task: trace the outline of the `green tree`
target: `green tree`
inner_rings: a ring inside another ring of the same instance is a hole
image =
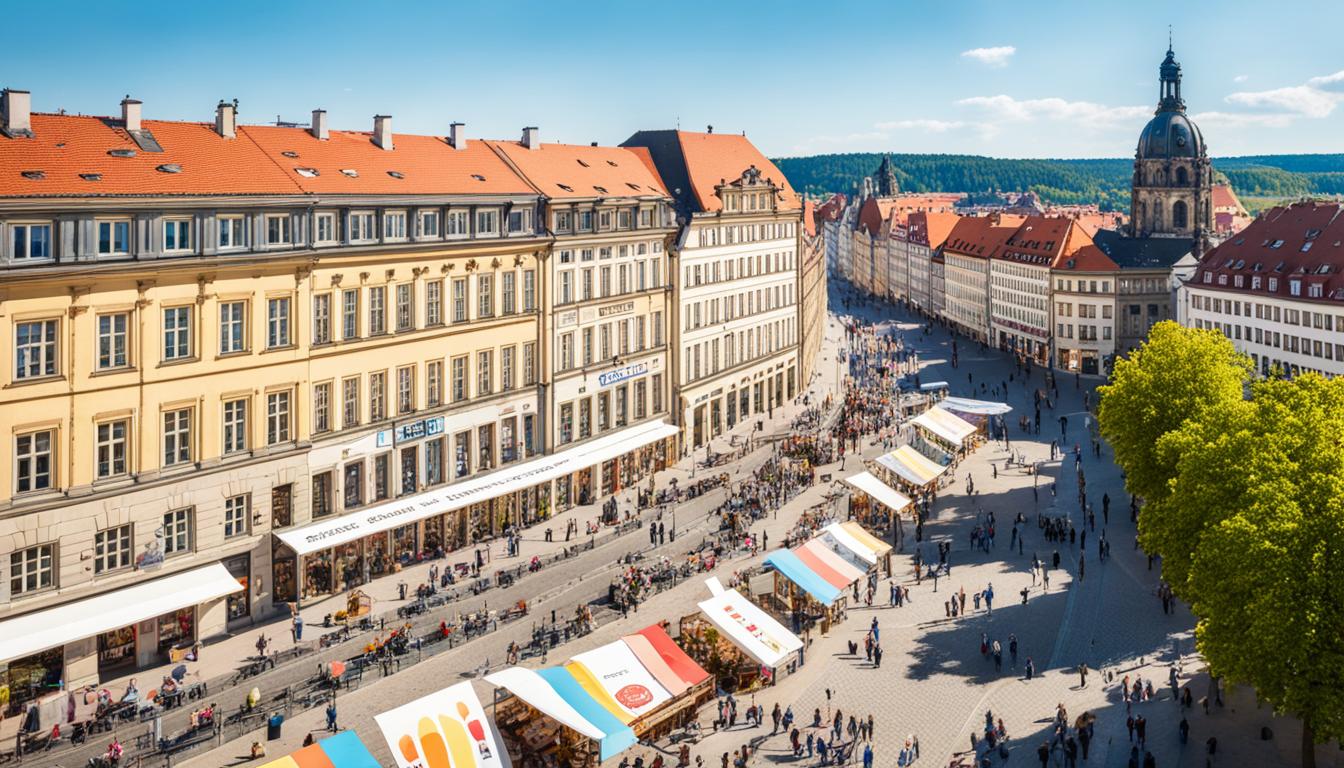
[[[1314,743],[1344,736],[1344,574],[1344,379],[1328,380],[1313,374],[1290,380],[1266,380],[1253,384],[1251,400],[1228,399],[1208,405],[1198,415],[1159,440],[1158,454],[1177,457],[1169,494],[1154,510],[1144,510],[1145,535],[1163,557],[1163,571],[1198,616],[1197,642],[1213,673],[1254,687],[1261,699],[1302,720],[1303,765],[1314,766]]]
[[[1147,341],[1127,357],[1116,362],[1109,385],[1100,388],[1098,419],[1101,432],[1115,450],[1117,464],[1125,471],[1127,488],[1150,504],[1163,500],[1175,469],[1172,457],[1159,455],[1158,439],[1213,404],[1241,400],[1252,369],[1249,359],[1237,353],[1230,341],[1217,331],[1186,328],[1166,320],[1153,326]]]

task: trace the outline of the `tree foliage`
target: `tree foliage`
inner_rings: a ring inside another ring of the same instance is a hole
[[[1241,400],[1252,369],[1249,360],[1235,351],[1230,341],[1216,331],[1185,328],[1169,320],[1152,326],[1147,341],[1126,358],[1116,362],[1109,385],[1102,387],[1098,416],[1100,429],[1115,451],[1117,462],[1125,472],[1128,489],[1149,503],[1163,499],[1169,491],[1168,485],[1175,472],[1174,457],[1159,455],[1158,439],[1214,403]]]

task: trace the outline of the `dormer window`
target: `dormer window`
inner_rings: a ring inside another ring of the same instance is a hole
[[[1323,297],[1323,284],[1319,283],[1311,283],[1308,287],[1308,297],[1313,298],[1319,298]]]
[[[568,232],[571,227],[572,217],[570,211],[560,211],[555,213],[554,222],[555,231],[560,232]]]
[[[352,178],[358,178],[359,174],[357,170],[353,169],[341,169],[341,173],[346,176]]]
[[[316,168],[300,167],[296,167],[295,172],[302,177],[307,178],[314,178],[320,175],[320,173]]]
[[[1290,295],[1295,296],[1301,296],[1301,281],[1295,279],[1289,281]]]
[[[374,216],[372,212],[350,212],[349,217],[349,241],[352,243],[373,241],[376,236],[374,230]]]
[[[192,220],[187,218],[180,219],[168,219],[163,222],[163,248],[165,252],[186,252],[192,250]]]
[[[50,222],[34,222],[32,223],[14,223],[9,226],[11,249],[9,253],[10,258],[15,261],[37,261],[50,259],[52,252],[51,244],[52,226]]]

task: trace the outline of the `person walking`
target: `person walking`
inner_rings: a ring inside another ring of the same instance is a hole
[[[325,711],[327,730],[334,733],[338,730],[337,723],[337,710],[335,701],[333,700],[328,705]]]
[[[1018,641],[1014,633],[1010,633],[1009,638],[1010,668],[1014,670],[1017,662],[1018,646]]]
[[[1085,688],[1087,683],[1087,678],[1088,668],[1085,662],[1078,665],[1078,671],[1080,675],[1080,688]]]
[[[303,620],[300,614],[295,612],[292,618],[292,627],[291,629],[294,643],[296,644],[302,641],[303,625]]]

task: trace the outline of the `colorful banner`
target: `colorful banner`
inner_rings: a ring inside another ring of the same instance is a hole
[[[772,669],[776,668],[791,655],[803,647],[802,641],[766,613],[735,590],[728,590],[699,603],[699,607],[709,621],[713,624],[735,645],[757,662]]]
[[[823,605],[829,606],[838,600],[842,593],[840,589],[836,587],[806,564],[792,550],[780,549],[769,554],[765,559],[775,570]]]
[[[509,768],[510,762],[492,723],[487,719],[471,683],[463,682],[415,700],[374,717],[390,747],[399,768]]]
[[[620,641],[574,656],[572,661],[564,667],[580,681],[588,693],[628,724],[641,715],[668,701],[673,696],[649,672],[626,643]]]
[[[381,768],[354,731],[346,730],[281,758],[263,764],[258,768]],[[423,768],[430,768],[423,764]]]

